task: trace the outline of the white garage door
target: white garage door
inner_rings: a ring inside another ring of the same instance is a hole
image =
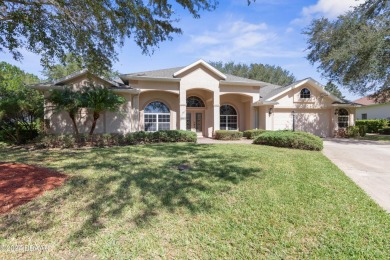
[[[306,112],[297,111],[295,115],[295,129],[298,131],[303,131],[311,133],[321,137],[325,137],[329,136],[330,123],[329,116],[329,111],[314,111]],[[292,129],[292,116],[291,111],[285,112],[274,112],[274,129],[277,130]]]

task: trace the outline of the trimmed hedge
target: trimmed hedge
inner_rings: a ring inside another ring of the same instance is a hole
[[[378,133],[380,128],[381,129],[385,128],[389,125],[389,121],[386,119],[372,119],[368,120],[356,120],[356,121],[355,125],[358,126],[363,126],[363,125],[367,127],[367,133]]]
[[[81,134],[76,137],[75,135],[44,135],[35,140],[35,144],[37,148],[68,148],[88,146],[104,147],[105,146],[131,145],[152,143],[173,142],[197,142],[197,136],[195,132],[180,130],[162,130],[155,132],[145,132],[143,131],[130,133],[125,135],[119,134],[95,134],[91,136],[86,134]]]
[[[243,133],[238,131],[230,130],[219,130],[215,131],[215,139],[220,140],[238,140],[242,138],[243,137]]]
[[[280,131],[268,131],[256,137],[253,143],[256,144],[268,145],[272,146],[292,148],[296,149],[311,150],[315,150],[319,151],[323,149],[323,140],[316,136],[309,133],[296,131],[295,132],[288,130],[282,130]]]
[[[390,135],[390,127],[386,127],[386,128],[379,129],[379,134],[384,135]]]
[[[243,132],[243,137],[247,138],[248,139],[253,139],[257,136],[267,131],[268,130],[260,129],[253,129],[251,130],[247,130]]]

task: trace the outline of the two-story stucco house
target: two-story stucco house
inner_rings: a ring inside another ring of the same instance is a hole
[[[335,130],[339,128],[354,124],[355,106],[339,99],[324,90],[320,84],[311,78],[298,81],[288,86],[279,86],[268,83],[225,74],[219,71],[204,61],[200,60],[184,67],[174,68],[126,74],[121,75],[119,80],[112,81],[93,75],[84,70],[69,76],[56,82],[35,85],[34,88],[41,90],[47,95],[50,89],[61,88],[65,85],[70,85],[77,89],[88,81],[103,85],[126,98],[127,102],[118,112],[105,112],[99,120],[96,129],[96,133],[125,133],[137,131],[154,131],[166,129],[179,129],[195,131],[200,135],[211,138],[216,130],[237,130],[241,131],[257,128],[270,130],[293,129],[310,132],[319,136],[333,136]],[[54,113],[51,104],[45,103],[45,120],[48,131],[54,133],[72,133],[72,128],[71,122],[66,113]],[[78,120],[81,132],[86,131],[90,124],[86,111],[81,111]]]

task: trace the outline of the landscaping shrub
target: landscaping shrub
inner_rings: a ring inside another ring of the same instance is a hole
[[[357,126],[359,127],[359,133],[360,137],[362,137],[366,136],[367,131],[367,127],[366,125]]]
[[[247,130],[243,132],[243,137],[247,138],[248,139],[253,139],[257,136],[267,131],[263,129],[253,129],[251,130]]]
[[[356,120],[355,126],[361,126],[365,125],[367,128],[367,133],[378,133],[380,128],[381,130],[389,125],[389,121],[386,119],[371,119],[369,120]]]
[[[91,135],[81,134],[76,137],[75,135],[48,135],[40,136],[35,142],[37,148],[67,148],[89,146],[94,146],[98,147],[122,145],[128,145],[152,143],[167,142],[196,142],[197,136],[195,132],[180,130],[162,130],[164,131],[150,132],[144,132],[144,131],[129,133],[125,135],[119,134],[97,134]]]
[[[390,135],[390,127],[386,127],[386,128],[379,129],[379,134],[384,135]]]
[[[284,130],[280,131],[268,131],[256,137],[253,143],[256,144],[268,145],[272,146],[292,148],[296,149],[311,150],[318,150],[318,151],[323,149],[323,143],[322,139],[316,136],[309,133],[296,131],[295,132],[288,130]]]
[[[356,138],[360,136],[360,130],[359,126],[349,126],[347,127],[346,136],[349,137]]]
[[[230,130],[218,130],[216,131],[215,132],[215,139],[220,140],[238,140],[243,137],[243,133],[238,131]]]

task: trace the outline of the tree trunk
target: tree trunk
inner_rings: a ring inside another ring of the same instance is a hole
[[[89,135],[92,135],[95,129],[97,121],[100,116],[100,113],[96,112],[93,112],[93,120],[91,128]]]
[[[69,115],[72,121],[73,125],[74,131],[77,137],[79,134],[79,133],[76,121],[75,115],[70,113]]]

